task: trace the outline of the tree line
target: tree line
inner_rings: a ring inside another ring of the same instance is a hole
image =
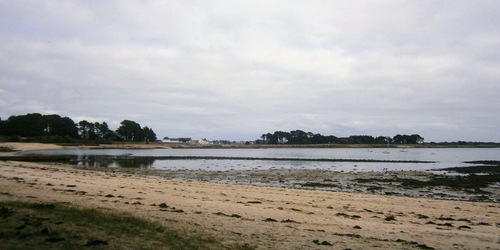
[[[276,131],[273,133],[262,134],[261,138],[255,142],[259,144],[384,144],[388,143],[395,144],[419,144],[424,142],[424,138],[417,134],[408,135],[404,134],[405,135],[398,134],[392,137],[382,136],[375,137],[368,135],[353,135],[348,137],[340,138],[333,135],[322,135],[318,133],[306,132],[299,130],[294,130],[289,132],[280,131]]]
[[[106,122],[91,122],[84,120],[75,123],[70,117],[62,117],[56,114],[44,115],[37,113],[30,113],[25,115],[11,116],[5,121],[0,118],[0,136],[7,141],[18,141],[22,140],[26,141],[43,142],[68,142],[81,141],[85,143],[91,142],[98,143],[109,143],[115,141],[129,141],[140,142],[144,141],[148,142],[157,140],[155,132],[147,126],[143,127],[138,123],[130,120],[123,120],[115,131],[111,130]]]

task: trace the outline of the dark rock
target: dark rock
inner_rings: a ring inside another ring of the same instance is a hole
[[[220,212],[218,212],[213,214],[223,216],[237,218],[241,218],[241,216],[237,214],[234,214],[230,215]]]
[[[438,220],[449,221],[454,221],[455,219],[450,217],[446,217],[440,216],[442,217],[437,218]]]
[[[89,240],[86,244],[85,246],[95,246],[104,245],[108,245],[108,242],[106,240],[102,240],[97,239],[93,240]]]
[[[48,228],[46,227],[42,229],[41,232],[42,234],[46,235],[50,235],[51,234],[51,230]]]
[[[477,225],[482,226],[491,226],[491,224],[484,222],[480,222],[478,223],[477,224]]]
[[[333,244],[327,241],[323,241],[321,242],[318,240],[313,240],[313,244],[314,243],[318,245],[331,246],[333,246]]]
[[[415,216],[419,219],[427,219],[430,217],[422,214],[418,214]]]
[[[285,220],[280,221],[283,223],[293,223],[300,224],[302,223],[289,219],[287,219]]]
[[[386,215],[385,220],[388,221],[395,221],[396,219],[394,215]]]
[[[47,238],[46,241],[47,242],[53,243],[63,241],[65,241],[65,238],[59,237],[50,237],[52,238]]]
[[[439,226],[453,227],[453,224],[451,223],[445,223],[441,224],[436,224]]]
[[[436,249],[435,248],[427,246],[428,245],[422,244],[418,244],[417,247],[421,249],[432,250]]]
[[[346,233],[347,234],[339,233],[334,233],[334,235],[345,237],[360,238],[362,237],[358,234],[354,234]]]

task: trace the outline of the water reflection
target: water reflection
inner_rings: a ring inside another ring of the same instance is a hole
[[[141,168],[148,169],[152,168],[153,164],[154,164],[155,160],[154,158],[145,158],[123,157],[112,157],[104,155],[84,155],[80,156],[77,156],[75,160],[72,161],[76,166],[93,167],[99,168],[97,167],[121,168]]]
[[[112,166],[108,166],[111,167],[130,168],[141,168],[148,169],[152,168],[153,165],[155,161],[155,159],[151,158],[148,158],[144,159],[138,159],[124,160],[120,160],[114,161]]]
[[[453,167],[464,167],[472,165],[464,162],[483,160],[500,160],[500,148],[413,148],[404,153],[394,147],[389,155],[382,152],[387,149],[369,148],[290,148],[246,149],[185,149],[150,149],[146,150],[130,149],[79,149],[61,150],[27,151],[11,153],[16,156],[68,156],[74,160],[72,164],[90,167],[131,168],[143,168],[163,170],[200,170],[218,171],[259,169],[263,170],[270,169],[320,169],[338,171],[351,171],[362,172],[387,170],[391,171],[406,170],[420,171]],[[61,161],[56,157],[55,161]],[[426,161],[434,163],[422,163]],[[294,159],[289,161],[285,158]],[[336,159],[340,161],[330,161]]]

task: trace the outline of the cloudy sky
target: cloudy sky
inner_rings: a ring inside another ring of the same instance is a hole
[[[133,120],[144,126],[152,127],[158,136],[240,140],[252,140],[267,132],[301,130],[335,136],[370,135],[420,134],[428,141],[500,141],[500,1],[445,1],[320,1],[269,0],[235,1],[112,1],[0,0],[0,118],[29,113],[56,114],[70,117],[74,120],[105,121],[115,130],[123,119]]]

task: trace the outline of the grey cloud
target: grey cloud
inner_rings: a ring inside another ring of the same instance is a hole
[[[57,1],[16,1],[0,3],[0,21],[5,24],[0,29],[0,113],[2,117],[30,112],[55,112],[75,118],[102,120],[116,126],[122,119],[132,119],[154,128],[159,136],[188,136],[215,139],[256,139],[264,132],[298,129],[342,136],[354,134],[391,135],[395,133],[420,133],[428,140],[498,140],[500,135],[494,124],[500,123],[495,114],[500,106],[497,96],[500,92],[499,77],[500,4],[495,1],[443,1],[439,2],[391,1],[313,1],[241,1],[233,2],[209,1],[196,2],[188,1],[78,1],[61,3]]]

